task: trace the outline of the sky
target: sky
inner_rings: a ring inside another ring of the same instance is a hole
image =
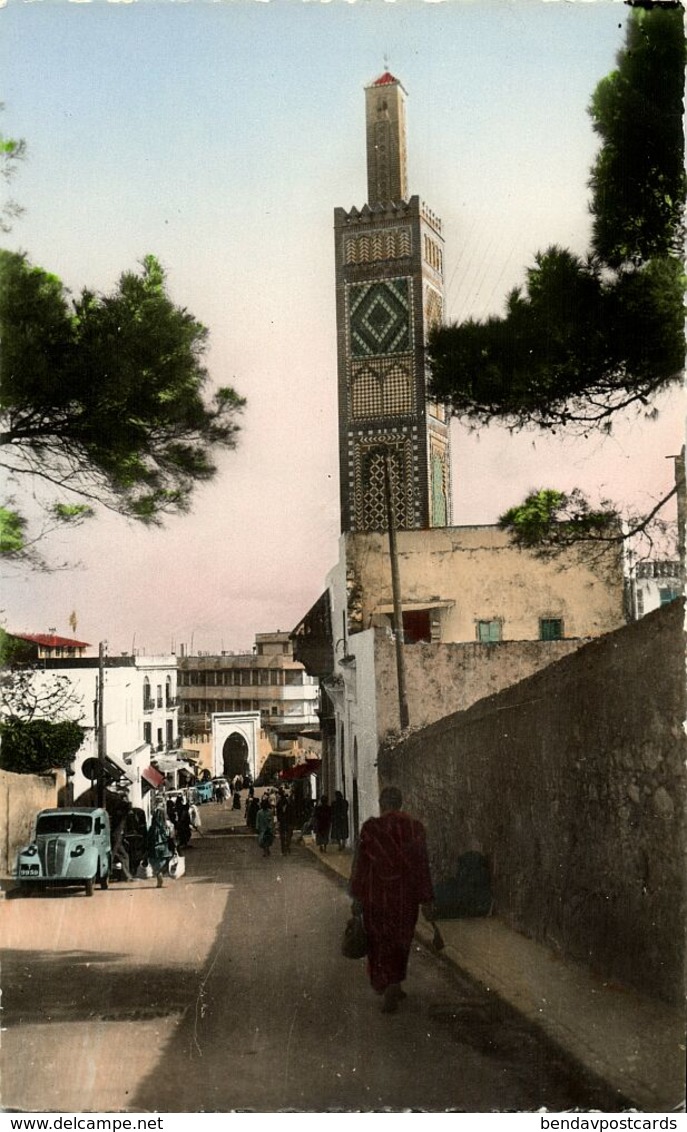
[[[90,0],[7,0],[0,10],[0,90],[5,134],[25,139],[28,152],[11,190],[25,211],[3,242],[61,278],[75,295],[84,287],[106,293],[149,252],[161,259],[173,302],[189,309],[211,332],[207,361],[213,385],[233,385],[247,400],[238,450],[221,454],[216,480],[198,489],[191,513],[152,531],[108,513],[43,543],[43,555],[70,568],[41,574],[12,568],[2,576],[1,621],[11,631],[60,633],[123,652],[250,650],[256,632],[292,629],[320,595],[338,555],[339,517],[333,210],[366,203],[364,87],[389,68],[407,90],[409,189],[444,220],[446,315],[451,320],[502,313],[508,291],[521,283],[536,251],[557,242],[583,255],[589,242],[588,175],[598,144],[586,111],[596,83],[611,70],[623,42],[627,8],[614,0],[202,0]],[[591,495],[646,508],[669,490],[684,431],[681,397],[676,393],[662,398],[656,422],[634,417],[618,422],[612,437],[570,438],[491,427],[476,433],[452,422],[453,524],[490,523],[534,487],[582,488]]]

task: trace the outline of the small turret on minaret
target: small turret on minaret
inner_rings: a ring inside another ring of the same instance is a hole
[[[386,69],[383,74],[366,88],[366,116],[368,199],[370,205],[407,200],[405,90],[400,82]]]

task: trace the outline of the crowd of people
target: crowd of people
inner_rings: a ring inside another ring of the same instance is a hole
[[[129,805],[119,815],[113,827],[112,842],[113,878],[128,881],[151,874],[156,877],[158,887],[162,887],[164,874],[169,868],[169,862],[179,853],[183,854],[190,843],[193,831],[200,832],[201,822],[198,807],[187,791],[167,796],[159,795],[155,802],[149,826],[146,820],[144,811]]]
[[[257,798],[253,786],[249,788],[245,804],[245,823],[255,833],[264,857],[270,856],[272,847],[278,834],[281,853],[286,856],[291,852],[294,834],[300,839],[311,834],[321,851],[325,852],[330,841],[338,844],[340,850],[344,849],[349,838],[348,804],[341,791],[337,791],[331,806],[326,796],[322,796],[316,801],[300,796],[286,784],[281,784],[277,787],[266,787],[261,798]]]

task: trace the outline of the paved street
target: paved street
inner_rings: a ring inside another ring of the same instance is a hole
[[[114,885],[90,899],[79,892],[6,899],[0,906],[5,951],[3,961],[2,1107],[13,1111],[301,1111],[426,1109],[431,1112],[590,1108],[590,1094],[540,1039],[424,948],[414,948],[407,984],[408,998],[397,1015],[382,1015],[367,982],[364,963],[342,959],[338,946],[350,903],[340,883],[309,850],[296,846],[291,856],[262,859],[254,839],[236,827],[238,814],[212,805],[202,807],[203,833],[187,851],[187,876],[158,890],[153,880]]]

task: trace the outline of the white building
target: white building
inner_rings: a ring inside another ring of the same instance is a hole
[[[154,769],[155,757],[179,747],[176,656],[105,656],[103,664],[102,709],[103,746],[108,783],[125,785],[132,805],[148,809],[144,799],[150,788],[161,784],[161,776]],[[33,677],[36,682],[50,683],[55,676],[67,677],[73,690],[72,701],[64,715],[78,722],[87,730],[84,741],[74,761],[73,796],[77,798],[93,785],[99,753],[98,739],[100,662],[97,657],[70,659],[43,659],[38,662]]]
[[[630,597],[631,615],[633,619],[638,619],[658,608],[682,596],[683,588],[679,560],[670,560],[648,561],[636,563],[630,579]]]
[[[302,665],[293,659],[293,645],[288,632],[257,633],[252,653],[187,655],[184,649],[179,659],[178,679],[180,700],[181,726],[188,748],[197,752],[204,766],[214,774],[250,773],[255,778],[271,754],[279,757],[291,757],[303,741],[310,746],[319,740],[318,697],[318,680],[307,673]],[[259,737],[255,742],[237,728],[235,748],[222,742],[223,754],[216,749],[217,735],[213,720],[220,715],[222,719],[243,716],[259,720]]]

